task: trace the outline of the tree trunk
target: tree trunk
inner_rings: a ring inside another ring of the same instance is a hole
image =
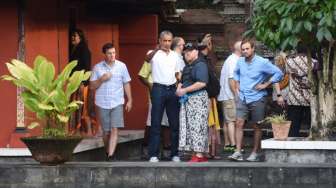
[[[311,99],[311,130],[310,135],[313,140],[329,140],[328,136],[330,132],[330,127],[335,121],[335,94],[333,89],[331,85],[325,86],[323,83],[318,89],[318,93],[317,95],[313,95]]]
[[[336,122],[335,109],[336,105],[335,100],[335,79],[336,73],[335,69],[336,57],[333,58],[333,60],[329,59],[330,55],[328,58],[323,58],[322,66],[324,67],[315,74],[314,74],[312,69],[310,69],[309,74],[309,80],[314,81],[312,82],[311,103],[311,123],[310,138],[313,140],[330,140],[330,135],[336,126]],[[311,57],[309,52],[308,55],[308,64],[311,65]],[[324,53],[325,57],[328,55]],[[329,63],[333,64],[331,67]],[[331,73],[328,71],[332,71]]]

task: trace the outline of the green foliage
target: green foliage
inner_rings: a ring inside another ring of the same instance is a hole
[[[284,123],[288,121],[285,114],[280,114],[276,115],[273,115],[266,117],[264,121],[271,123],[276,123],[280,124]]]
[[[34,67],[32,68],[20,61],[15,59],[10,62],[12,63],[6,63],[10,75],[3,75],[1,79],[9,81],[19,87],[25,88],[21,95],[26,108],[35,113],[38,119],[46,120],[46,124],[43,128],[43,136],[48,137],[55,137],[66,136],[65,126],[67,125],[70,116],[79,106],[83,102],[79,101],[71,101],[70,98],[73,93],[80,87],[81,82],[87,80],[90,76],[91,72],[77,71],[71,75],[73,68],[77,65],[76,61],[71,61],[55,79],[55,66],[43,56],[37,56],[34,62]],[[38,126],[38,122],[34,122],[27,128],[34,128]]]
[[[251,21],[251,29],[245,33],[248,36],[254,36],[268,46],[274,49],[286,50],[295,48],[300,43],[304,44],[312,49],[325,43],[332,41],[336,38],[336,1],[332,0],[255,0],[254,15]]]

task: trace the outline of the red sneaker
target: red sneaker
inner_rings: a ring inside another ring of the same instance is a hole
[[[190,162],[199,162],[199,158],[195,155],[193,155],[189,161]]]
[[[208,161],[207,157],[199,157],[195,155],[193,155],[190,161],[189,159],[189,162],[208,162]]]
[[[208,158],[204,156],[199,158],[198,157],[198,162],[208,162]]]

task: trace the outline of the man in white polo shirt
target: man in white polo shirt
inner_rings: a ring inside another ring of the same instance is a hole
[[[235,83],[233,77],[236,64],[239,59],[241,55],[241,41],[237,41],[234,45],[234,50],[232,54],[226,59],[223,66],[221,70],[220,83],[221,87],[219,96],[217,97],[218,101],[222,101],[222,108],[224,120],[223,130],[224,132],[224,151],[235,151],[235,130],[236,112],[235,97],[234,99]]]
[[[150,58],[150,62],[152,67],[153,87],[151,93],[152,108],[151,111],[151,126],[150,131],[149,150],[150,162],[159,162],[158,154],[159,156],[160,139],[161,123],[164,110],[166,110],[171,131],[171,160],[175,162],[179,162],[180,160],[178,156],[179,120],[179,107],[178,98],[175,94],[176,90],[176,83],[177,81],[176,76],[180,73],[179,59],[178,55],[174,51],[170,50],[172,42],[173,36],[171,32],[167,31],[160,32],[159,45],[159,49],[154,52],[154,56]]]

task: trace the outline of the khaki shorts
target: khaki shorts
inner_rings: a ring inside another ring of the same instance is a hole
[[[226,100],[222,101],[222,108],[224,120],[225,123],[235,122],[236,120],[236,107],[235,102],[232,98],[231,100]]]

